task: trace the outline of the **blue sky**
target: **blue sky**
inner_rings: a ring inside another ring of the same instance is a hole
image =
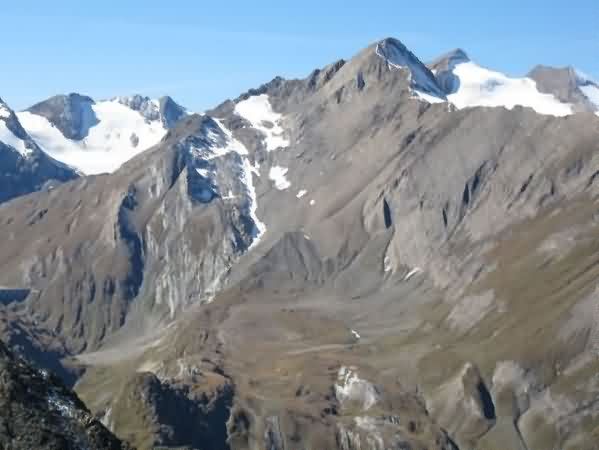
[[[34,1],[22,0],[18,2],[3,2],[0,18],[0,96],[15,109],[21,109],[54,94],[78,92],[101,98],[137,93],[153,96],[168,94],[192,110],[200,111],[280,75],[287,77],[303,77],[312,70],[340,58],[347,58],[377,39],[388,36],[398,37],[424,61],[455,47],[462,47],[480,64],[515,75],[524,74],[536,63],[561,66],[571,64],[599,80],[599,0],[503,0],[499,2],[477,1],[347,1],[330,0],[272,1],[201,1],[105,0],[98,2],[76,0]]]

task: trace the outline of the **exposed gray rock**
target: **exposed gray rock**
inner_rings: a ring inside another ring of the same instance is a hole
[[[92,108],[94,100],[87,96],[83,96],[76,93],[72,93],[67,95],[58,95],[36,104],[30,107],[28,111],[34,114],[42,116],[59,129],[66,138],[74,140],[79,140],[83,139],[87,136],[89,129],[98,123],[98,121]]]
[[[124,105],[138,112],[149,121],[161,121],[165,128],[169,129],[173,128],[178,121],[187,114],[186,110],[175,102],[171,97],[167,96],[162,97],[156,101],[145,96],[134,94],[136,95],[118,97],[117,100]]]
[[[435,75],[437,82],[445,94],[446,96],[457,92],[460,86],[460,79],[453,72],[453,70],[457,64],[471,61],[466,52],[461,49],[456,49],[441,56],[427,65]]]
[[[113,450],[129,448],[107,430],[99,421],[95,419],[75,394],[66,388],[56,376],[45,370],[36,370],[16,356],[0,341],[0,447],[13,450],[48,449],[61,450],[86,448],[92,450]]]
[[[568,67],[557,68],[543,65],[537,65],[529,72],[528,77],[532,78],[537,84],[539,91],[553,95],[561,101],[565,103],[571,103],[576,111],[598,111],[599,107],[588,99],[584,93],[580,89],[582,86],[591,85],[599,88],[596,84],[589,80],[584,79],[578,74],[574,68]]]

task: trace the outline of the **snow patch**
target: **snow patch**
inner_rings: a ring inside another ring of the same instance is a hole
[[[47,399],[49,407],[53,410],[59,413],[62,417],[67,418],[72,418],[76,417],[76,411],[75,407],[72,402],[66,400],[60,397],[53,392],[50,392]]]
[[[33,150],[27,147],[26,142],[19,138],[9,129],[4,121],[0,119],[0,142],[1,142],[17,151],[20,154],[25,157],[30,156],[33,152]]]
[[[361,337],[361,335],[356,331],[352,329],[351,332],[354,337],[359,340]]]
[[[571,105],[562,103],[551,94],[544,94],[538,91],[534,80],[527,78],[511,78],[499,72],[489,70],[469,61],[455,65],[453,72],[459,79],[459,89],[453,94],[448,95],[448,100],[460,109],[475,106],[504,107],[511,109],[517,105],[533,108],[537,113],[562,117],[573,113]]]
[[[284,190],[290,187],[291,183],[286,179],[286,175],[288,171],[288,168],[277,166],[273,166],[269,172],[269,177],[274,183],[275,187],[279,190]]]
[[[413,91],[415,95],[414,98],[425,101],[432,104],[437,103],[444,103],[445,101],[444,99],[428,94],[421,92],[417,91]]]
[[[404,280],[405,281],[407,281],[414,276],[422,272],[422,269],[418,267],[416,267],[412,269],[405,275]]]
[[[254,168],[246,156],[243,160],[243,169],[241,178],[247,189],[247,193],[250,199],[250,215],[255,225],[254,239],[250,247],[251,248],[258,244],[262,235],[266,232],[266,226],[258,217],[256,212],[258,207],[256,190],[253,181]]]
[[[315,205],[316,201],[313,199],[311,199],[309,203],[310,207],[311,206]]]
[[[392,262],[390,256],[386,255],[385,256],[383,260],[383,269],[385,273],[390,272],[393,270]]]
[[[358,377],[355,367],[347,367],[343,366],[338,370],[337,384],[335,384],[335,393],[338,401],[342,404],[352,400],[361,404],[363,410],[367,410],[379,402],[380,398],[379,393],[373,384],[365,380]]]
[[[203,168],[196,168],[196,172],[201,176],[205,177],[209,177],[211,173],[210,170]]]
[[[250,122],[252,127],[260,131],[265,136],[264,141],[267,151],[272,151],[281,148],[287,148],[289,145],[289,140],[284,137],[284,131],[281,125],[282,115],[274,112],[267,94],[260,94],[262,95],[252,96],[236,104],[235,109],[236,113]]]
[[[303,189],[299,191],[298,191],[297,195],[295,196],[299,199],[303,197],[307,192],[307,190],[303,190]]]
[[[9,118],[11,114],[11,111],[4,103],[0,102],[0,118],[5,119]]]
[[[599,87],[593,84],[586,84],[588,85],[580,86],[580,89],[590,102],[593,103],[599,110]]]

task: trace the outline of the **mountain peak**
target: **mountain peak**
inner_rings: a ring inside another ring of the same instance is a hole
[[[399,40],[395,38],[389,37],[376,43],[375,51],[377,55],[385,60],[390,68],[395,69],[407,68],[410,72],[411,87],[416,91],[432,95],[441,99],[445,99],[445,95],[437,83],[433,73]]]
[[[89,129],[97,123],[97,119],[92,108],[95,103],[91,97],[75,93],[71,93],[66,95],[57,95],[36,104],[29,108],[27,111],[33,114],[44,117],[61,131],[64,136],[70,139],[76,140],[80,140],[86,137]]]

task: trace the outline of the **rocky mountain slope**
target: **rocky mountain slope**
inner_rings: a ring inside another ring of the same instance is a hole
[[[275,79],[201,115],[184,116],[157,144],[110,174],[88,177],[0,205],[0,286],[3,335],[28,354],[52,356],[40,362],[79,376],[74,388],[89,407],[116,434],[142,448],[302,448],[375,449],[397,448],[474,449],[594,449],[599,435],[599,365],[594,338],[599,329],[596,302],[598,225],[599,118],[591,112],[578,113],[556,96],[538,91],[532,79],[510,79],[472,64],[464,52],[455,51],[427,67],[400,42],[389,38],[298,80]],[[527,108],[511,101],[514,91],[533,101]],[[469,95],[482,85],[489,89],[479,98]]]
[[[0,448],[14,450],[46,449],[65,450],[70,449],[117,450],[129,448],[113,435],[97,420],[91,414],[75,394],[68,390],[57,377],[44,370],[36,370],[18,358],[0,341]]]

